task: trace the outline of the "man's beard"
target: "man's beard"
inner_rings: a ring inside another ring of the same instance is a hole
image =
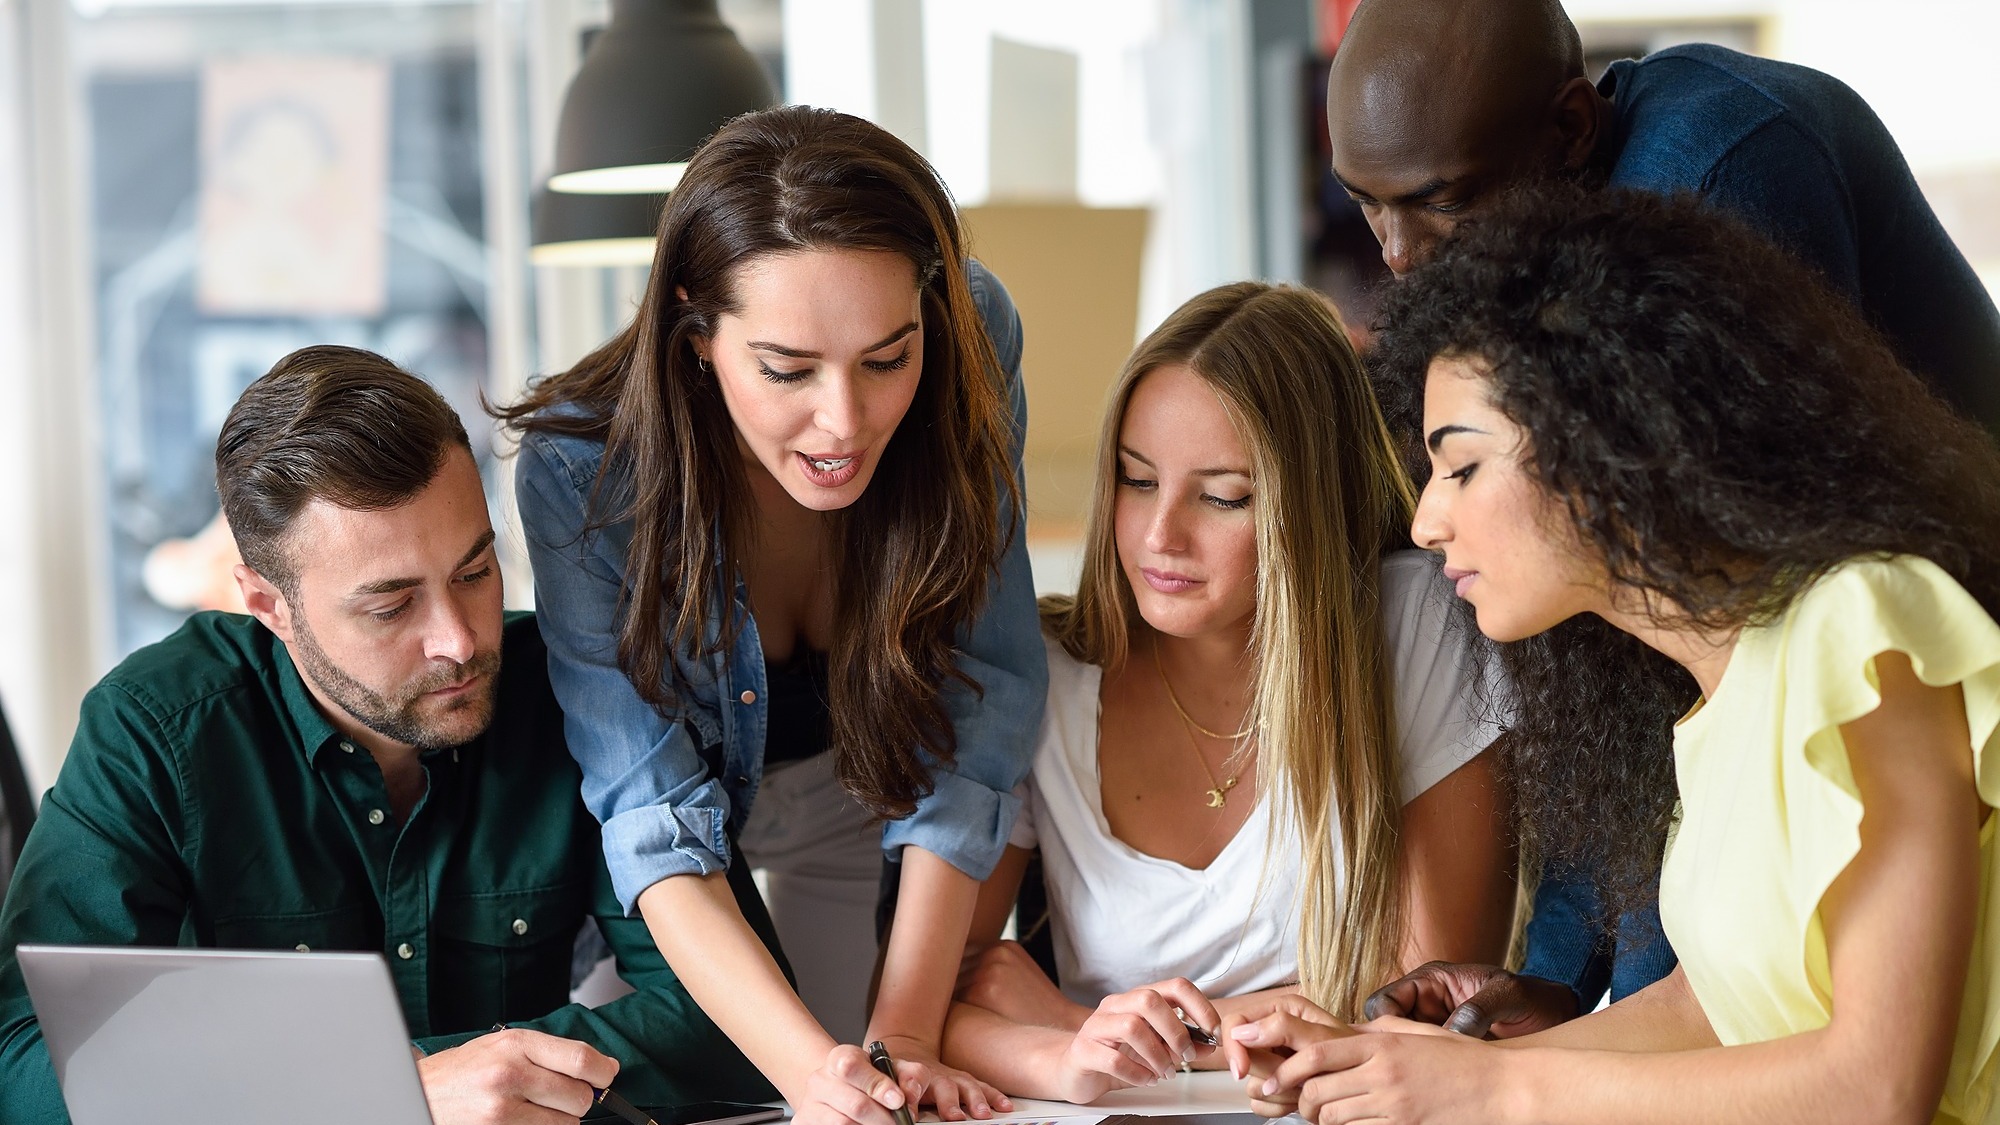
[[[483,733],[492,720],[501,658],[500,649],[475,653],[470,661],[433,670],[405,686],[393,699],[378,692],[335,665],[317,643],[302,616],[295,616],[294,654],[324,695],[369,729],[394,741],[423,750],[445,749],[467,743]],[[456,685],[478,675],[485,681],[458,697],[442,703],[442,719],[459,718],[457,722],[426,721],[419,712],[426,694]]]

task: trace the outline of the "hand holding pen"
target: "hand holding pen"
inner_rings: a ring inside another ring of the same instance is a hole
[[[544,1115],[550,1110],[571,1117],[581,1117],[598,1103],[598,1092],[611,1086],[620,1066],[616,1060],[585,1043],[521,1028],[499,1030],[417,1060],[419,1075],[434,1125],[491,1125]]]
[[[1184,978],[1175,978],[1104,998],[1072,1038],[1062,1060],[1059,1082],[1064,1099],[1082,1104],[1118,1088],[1155,1085],[1189,1063],[1213,1053],[1221,1020],[1214,1006],[1198,988]]]

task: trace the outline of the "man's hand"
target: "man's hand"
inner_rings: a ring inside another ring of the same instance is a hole
[[[1370,995],[1364,1004],[1364,1015],[1370,1020],[1389,1015],[1437,1025],[1474,1038],[1511,1038],[1546,1030],[1578,1015],[1575,994],[1565,985],[1537,977],[1517,975],[1495,966],[1431,961]]]
[[[594,1105],[594,1089],[610,1086],[619,1068],[618,1061],[583,1043],[525,1029],[508,1029],[484,1035],[467,1043],[418,1059],[419,1078],[435,1125],[572,1125]]]
[[[1154,1084],[1177,1071],[1181,1064],[1207,1055],[1216,1048],[1196,1044],[1187,1029],[1189,1023],[1213,1034],[1223,1022],[1211,1002],[1188,979],[1175,978],[1105,998],[1077,1030],[1062,1058],[1063,1099],[1085,1104],[1113,1089]]]
[[[1091,1010],[1068,999],[1018,941],[999,941],[976,953],[968,952],[960,974],[955,999],[984,1008],[1017,1023],[1076,1032],[1091,1015]]]

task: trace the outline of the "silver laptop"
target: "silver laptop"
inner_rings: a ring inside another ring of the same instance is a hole
[[[263,1125],[280,1120],[290,1125],[431,1125],[404,1022],[386,964],[378,954],[267,952],[20,945],[18,959],[74,1125]]]

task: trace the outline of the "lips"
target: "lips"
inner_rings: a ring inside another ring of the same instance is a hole
[[[1140,573],[1145,582],[1153,589],[1163,594],[1178,594],[1190,591],[1203,584],[1202,580],[1177,573],[1142,567]]]
[[[802,452],[796,453],[803,475],[812,483],[823,488],[839,488],[851,482],[858,474],[865,459],[863,450],[840,454],[807,454]]]
[[[1442,569],[1443,576],[1454,583],[1456,596],[1462,599],[1466,598],[1468,590],[1478,577],[1480,572],[1469,570],[1462,570],[1445,565]]]

